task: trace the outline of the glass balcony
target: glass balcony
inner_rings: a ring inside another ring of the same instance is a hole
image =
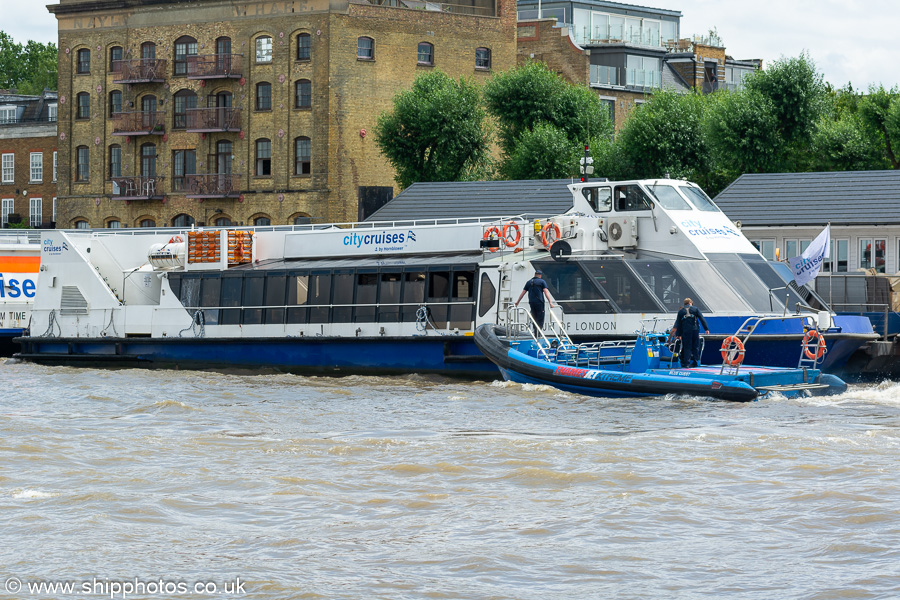
[[[233,174],[190,174],[184,176],[183,186],[187,198],[236,198],[240,196],[240,184],[241,176]]]
[[[626,69],[626,86],[632,87],[651,88],[661,88],[661,71],[653,71],[633,69]]]
[[[165,111],[131,111],[127,112],[113,113],[113,131],[112,135],[121,136],[132,136],[163,135],[165,132]]]
[[[216,55],[191,55],[186,58],[186,74],[188,79],[240,79],[242,75],[242,55],[236,54],[218,54]]]
[[[590,85],[619,86],[618,68],[613,67],[598,65],[590,65]]]
[[[113,83],[161,83],[165,82],[167,61],[164,59],[133,59],[129,60],[119,60],[113,61],[112,69],[113,73]]]
[[[214,107],[212,108],[194,108],[186,110],[186,132],[241,132],[241,109],[226,107]]]
[[[162,186],[163,176],[130,176],[128,177],[116,177],[112,178],[112,199],[119,200],[161,200],[164,196]]]

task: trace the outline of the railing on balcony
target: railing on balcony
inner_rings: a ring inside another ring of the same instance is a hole
[[[184,176],[182,186],[187,198],[220,198],[239,197],[241,176],[234,174],[193,174]]]
[[[655,71],[635,69],[626,69],[626,86],[649,88],[661,88],[661,71]]]
[[[242,54],[217,54],[215,55],[192,55],[186,57],[186,73],[188,79],[220,79],[229,78],[240,79],[242,75]]]
[[[241,109],[229,107],[214,107],[212,108],[194,108],[186,110],[186,131],[191,132],[239,132],[241,128]]]
[[[164,59],[132,59],[128,60],[119,60],[113,61],[112,70],[114,74],[113,83],[161,83],[165,81],[166,77],[166,67],[167,61]]]
[[[494,8],[487,6],[475,6],[471,4],[460,4],[449,2],[437,2],[429,0],[425,1],[421,0],[349,0],[354,4],[366,4],[440,12],[449,12],[460,14],[486,16],[497,16]]]
[[[123,136],[158,135],[163,135],[165,132],[165,111],[130,111],[128,112],[113,113],[113,131],[112,135]]]
[[[618,68],[614,67],[599,65],[590,65],[590,85],[619,86]]]
[[[112,198],[118,200],[151,200],[162,199],[164,196],[162,186],[163,176],[129,176],[127,177],[116,177],[112,178]]]

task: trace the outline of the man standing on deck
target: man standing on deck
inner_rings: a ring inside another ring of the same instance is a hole
[[[709,335],[708,325],[700,311],[693,304],[691,298],[685,298],[683,308],[679,310],[676,316],[675,326],[672,330],[676,337],[681,338],[682,342],[681,355],[681,364],[683,368],[699,366],[700,358],[700,338],[699,333],[701,324],[706,335]]]
[[[545,317],[544,295],[546,297],[551,309],[554,307],[546,282],[542,278],[542,271],[536,270],[533,278],[526,282],[523,290],[515,304],[516,307],[527,292],[528,294],[531,314],[539,330],[536,334],[543,330]]]

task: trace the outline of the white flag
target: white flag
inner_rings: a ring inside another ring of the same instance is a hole
[[[814,279],[818,274],[824,260],[830,257],[830,223],[816,238],[799,257],[789,258],[787,259],[792,270],[794,279],[797,285],[803,285]]]

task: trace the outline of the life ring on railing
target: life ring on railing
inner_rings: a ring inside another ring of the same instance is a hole
[[[521,238],[521,231],[519,225],[513,221],[508,221],[503,227],[501,233],[501,239],[505,241],[507,247],[515,247],[519,242]],[[515,235],[514,239],[510,239],[508,235],[511,227]]]
[[[561,231],[558,225],[552,222],[548,222],[543,228],[541,232],[541,241],[544,247],[548,248],[555,242],[561,238]]]
[[[815,329],[811,329],[805,334],[803,346],[805,356],[812,360],[819,360],[824,356],[826,349],[824,340],[819,332]]]
[[[489,240],[499,238],[501,234],[501,232],[499,228],[495,226],[491,226],[486,229],[483,238],[485,240]],[[496,252],[500,247],[491,247],[487,249],[491,252]]]
[[[724,362],[731,366],[737,366],[741,364],[744,358],[745,350],[744,345],[738,337],[734,336],[729,336],[723,340],[721,351],[721,355]]]

